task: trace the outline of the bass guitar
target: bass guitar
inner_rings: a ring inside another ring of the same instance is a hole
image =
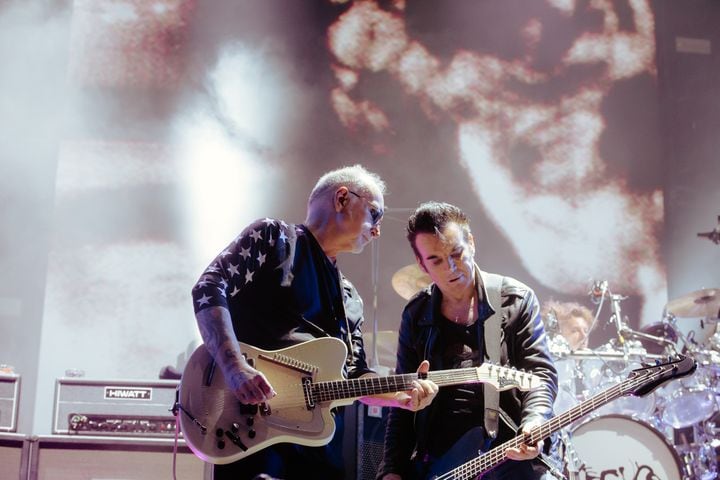
[[[259,405],[243,405],[226,387],[222,372],[204,345],[199,346],[190,357],[181,378],[177,405],[180,427],[188,446],[200,459],[215,464],[224,464],[236,461],[273,444],[287,442],[311,446],[319,446],[329,443],[336,429],[331,409],[338,406],[351,404],[353,400],[364,396],[409,390],[417,378],[430,379],[440,386],[470,383],[487,383],[499,390],[514,388],[529,390],[537,388],[542,384],[542,379],[536,375],[486,363],[478,367],[433,371],[420,375],[416,373],[353,379],[344,379],[342,371],[346,360],[347,346],[337,338],[323,337],[275,351],[266,351],[241,343],[241,350],[250,364],[264,374],[277,393],[273,399]]]
[[[534,445],[558,431],[613,400],[626,395],[642,396],[651,392],[667,381],[692,374],[698,366],[694,359],[684,356],[678,356],[675,360],[665,363],[633,370],[624,381],[601,392],[563,413],[534,428],[527,434],[520,434],[508,441],[483,453],[477,450],[482,441],[482,431],[476,428],[469,431],[444,455],[431,467],[431,472],[427,478],[435,480],[465,480],[476,479],[496,467],[507,459],[505,453],[510,448],[517,448],[522,444]]]

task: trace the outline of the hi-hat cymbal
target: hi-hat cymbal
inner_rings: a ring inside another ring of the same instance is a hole
[[[695,291],[673,300],[669,301],[665,309],[677,317],[698,317],[717,318],[720,310],[720,289],[712,288]]]
[[[406,300],[411,298],[419,291],[428,286],[431,282],[429,275],[422,271],[417,264],[410,264],[398,270],[392,277],[392,284],[393,288],[400,296]]]

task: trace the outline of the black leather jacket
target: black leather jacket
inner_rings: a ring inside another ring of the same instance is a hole
[[[544,379],[544,387],[528,392],[513,389],[500,393],[499,407],[520,427],[537,418],[544,420],[552,417],[552,407],[557,391],[557,373],[548,348],[537,297],[530,288],[518,281],[508,277],[503,278],[501,292],[501,305],[490,305],[485,287],[487,275],[476,267],[476,278],[480,279],[479,286],[479,321],[484,321],[498,308],[502,308],[501,339],[501,365],[513,367],[534,373]],[[429,359],[432,371],[450,368],[443,365],[438,335],[442,294],[433,283],[413,298],[404,309],[400,330],[396,369],[398,374],[415,372],[422,360]],[[379,466],[378,479],[388,473],[396,473],[408,477],[411,456],[424,454],[426,440],[434,428],[441,428],[442,414],[434,403],[417,413],[397,408],[390,409],[386,431],[383,460]],[[503,427],[501,420],[500,432],[493,446],[514,437],[514,432]]]

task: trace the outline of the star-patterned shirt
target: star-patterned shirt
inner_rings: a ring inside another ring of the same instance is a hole
[[[328,258],[309,230],[304,225],[292,225],[276,219],[264,218],[252,223],[211,262],[192,289],[195,312],[213,306],[225,307],[230,311],[236,336],[242,342],[264,349],[273,350],[326,335],[340,338],[348,345],[349,353],[345,367],[348,377],[357,377],[369,371],[362,341],[363,306],[357,291]]]

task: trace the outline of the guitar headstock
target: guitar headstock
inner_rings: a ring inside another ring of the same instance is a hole
[[[483,383],[490,384],[499,391],[508,390],[514,388],[524,391],[534,390],[538,388],[542,385],[543,379],[537,375],[508,367],[504,367],[488,363],[484,363],[480,366],[476,368]]]
[[[690,357],[678,354],[675,358],[670,358],[667,362],[636,369],[630,372],[627,382],[629,382],[627,393],[631,393],[636,396],[642,396],[651,392],[664,383],[672,379],[684,377],[690,375],[695,372],[697,365],[696,361]]]

